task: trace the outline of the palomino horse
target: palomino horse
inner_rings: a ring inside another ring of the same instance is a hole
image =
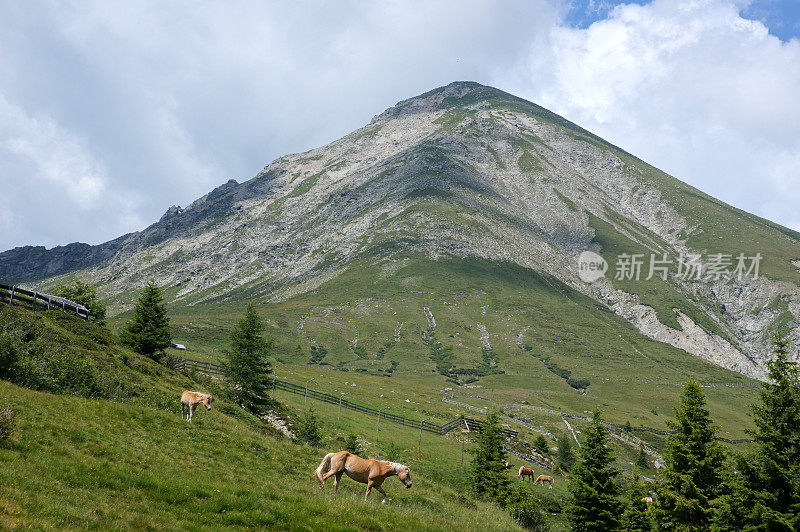
[[[532,480],[533,480],[535,475],[533,469],[523,466],[522,465],[519,469],[518,474],[518,479],[525,480],[525,477],[529,477],[531,481]]]
[[[206,406],[207,410],[210,410],[213,399],[212,395],[198,392],[188,391],[183,391],[181,398],[181,411],[182,419],[184,419],[184,408],[188,406],[188,412],[186,415],[186,421],[191,422],[195,408],[198,404],[202,404]]]
[[[333,475],[335,488],[338,492],[339,482],[343,473],[355,481],[368,484],[365,496],[365,502],[373,487],[383,495],[382,503],[386,503],[386,493],[380,485],[389,477],[396,475],[408,489],[412,486],[409,467],[393,462],[365,459],[346,451],[341,451],[336,453],[328,453],[323,459],[315,472],[316,477],[321,483],[323,489],[326,480]]]
[[[546,475],[540,475],[536,478],[535,485],[537,485],[541,484],[542,487],[544,487],[545,482],[549,483],[550,490],[551,489],[553,489],[553,481],[554,481],[553,477]]]

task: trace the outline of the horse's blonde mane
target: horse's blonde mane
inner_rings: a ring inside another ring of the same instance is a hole
[[[388,464],[391,469],[394,473],[398,473],[400,472],[408,466],[399,463],[393,462],[388,462]]]

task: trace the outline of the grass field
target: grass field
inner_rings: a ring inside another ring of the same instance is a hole
[[[453,529],[516,529],[514,522],[498,507],[474,501],[466,489],[466,472],[460,466],[460,446],[447,438],[423,435],[423,454],[409,452],[408,433],[395,426],[383,426],[381,443],[367,437],[373,420],[344,417],[340,428],[329,410],[319,409],[321,427],[326,435],[321,449],[296,444],[220,399],[211,411],[199,411],[192,425],[180,420],[176,401],[182,389],[212,389],[219,386],[201,377],[201,383],[156,364],[119,346],[112,334],[69,316],[51,312],[35,314],[0,304],[2,334],[24,334],[31,350],[37,343],[59,349],[72,366],[97,369],[96,378],[129,384],[130,397],[109,394],[109,399],[45,393],[0,380],[0,405],[13,405],[16,412],[16,431],[0,447],[0,527],[91,528],[207,529],[264,527],[284,529],[382,529],[386,528]],[[364,486],[346,481],[337,495],[330,488],[322,492],[311,475],[325,452],[342,447],[345,432],[358,432],[365,441],[367,455],[381,458],[394,449],[384,449],[384,441],[406,449],[398,456],[414,468],[414,488],[408,491],[390,480],[386,485],[393,500],[382,506],[377,497],[363,502]],[[278,397],[290,421],[300,406],[296,397]],[[146,401],[154,396],[168,400]]]

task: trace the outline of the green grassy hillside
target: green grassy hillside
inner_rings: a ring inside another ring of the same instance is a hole
[[[383,405],[376,386],[397,391],[410,390],[395,408],[406,409],[405,399],[440,404],[441,389],[469,382],[480,388],[458,390],[492,399],[497,406],[522,402],[577,414],[602,406],[610,421],[665,428],[665,419],[671,416],[680,387],[693,375],[701,382],[725,384],[709,389],[709,403],[733,437],[742,437],[750,422],[742,406],[755,399],[754,381],[718,367],[668,345],[645,338],[628,323],[590,299],[550,277],[512,265],[473,260],[451,259],[432,260],[417,256],[408,256],[374,264],[364,260],[316,289],[283,302],[259,305],[277,344],[276,360],[302,379],[321,373],[332,379],[325,391],[342,390],[344,381],[374,384],[358,386],[351,391],[362,399]],[[230,328],[243,310],[243,304],[220,301],[208,305],[170,307],[176,339],[199,351],[187,356],[204,359],[219,357]],[[564,370],[574,379],[589,381],[585,391],[571,387]],[[431,331],[425,308],[435,317],[436,329]],[[453,408],[446,407],[446,416],[453,416]]]
[[[320,409],[321,423],[326,436],[323,449],[299,445],[221,400],[215,402],[213,411],[200,411],[191,425],[180,419],[176,402],[182,388],[207,390],[218,385],[211,381],[198,382],[119,347],[113,334],[64,314],[29,312],[0,304],[0,333],[3,337],[3,357],[9,353],[9,336],[26,351],[17,358],[48,365],[56,351],[65,361],[48,374],[56,380],[74,367],[101,383],[114,382],[132,394],[97,392],[94,387],[62,387],[57,394],[28,389],[4,380],[0,381],[0,406],[13,405],[17,420],[14,435],[0,444],[0,527],[202,529],[265,527],[285,529],[473,529],[516,529],[514,522],[498,508],[472,500],[467,491],[465,471],[460,468],[460,446],[445,438],[424,434],[422,454],[409,452],[408,432],[395,426],[383,427],[381,444],[369,437],[373,420],[346,417],[342,426],[337,426],[331,412]],[[338,495],[330,488],[321,492],[312,473],[326,451],[342,448],[345,431],[357,432],[367,446],[365,454],[378,458],[399,447],[401,458],[413,468],[414,487],[408,491],[392,480],[385,485],[393,501],[381,506],[377,497],[363,503],[364,486],[345,479]],[[291,416],[299,409],[296,397],[280,408]],[[390,441],[397,442],[392,450],[383,448]]]

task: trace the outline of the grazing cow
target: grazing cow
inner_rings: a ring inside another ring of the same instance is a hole
[[[325,481],[333,475],[335,488],[338,492],[338,485],[342,475],[346,473],[353,480],[367,484],[367,488],[365,496],[365,502],[373,487],[383,495],[382,503],[386,503],[386,493],[381,486],[386,479],[396,474],[408,489],[412,486],[409,467],[398,463],[361,458],[347,451],[342,451],[335,453],[327,453],[314,473],[324,489]]]
[[[185,407],[188,407],[188,412],[185,417],[188,422],[191,422],[195,408],[198,404],[202,404],[206,406],[207,410],[210,410],[213,399],[212,395],[198,392],[188,391],[183,391],[181,398],[181,411],[182,419],[184,419],[184,412]]]
[[[539,485],[540,484],[543,488],[546,481],[549,484],[550,489],[553,489],[553,484],[554,480],[553,477],[546,475],[540,475],[536,478],[535,485]]]
[[[531,481],[532,480],[534,479],[535,475],[534,470],[530,468],[523,466],[522,465],[519,469],[518,474],[518,479],[520,479],[524,481],[526,477],[529,477]]]
[[[652,497],[648,496],[646,496],[641,499],[641,500],[649,504],[649,503],[653,503],[653,501]]]

